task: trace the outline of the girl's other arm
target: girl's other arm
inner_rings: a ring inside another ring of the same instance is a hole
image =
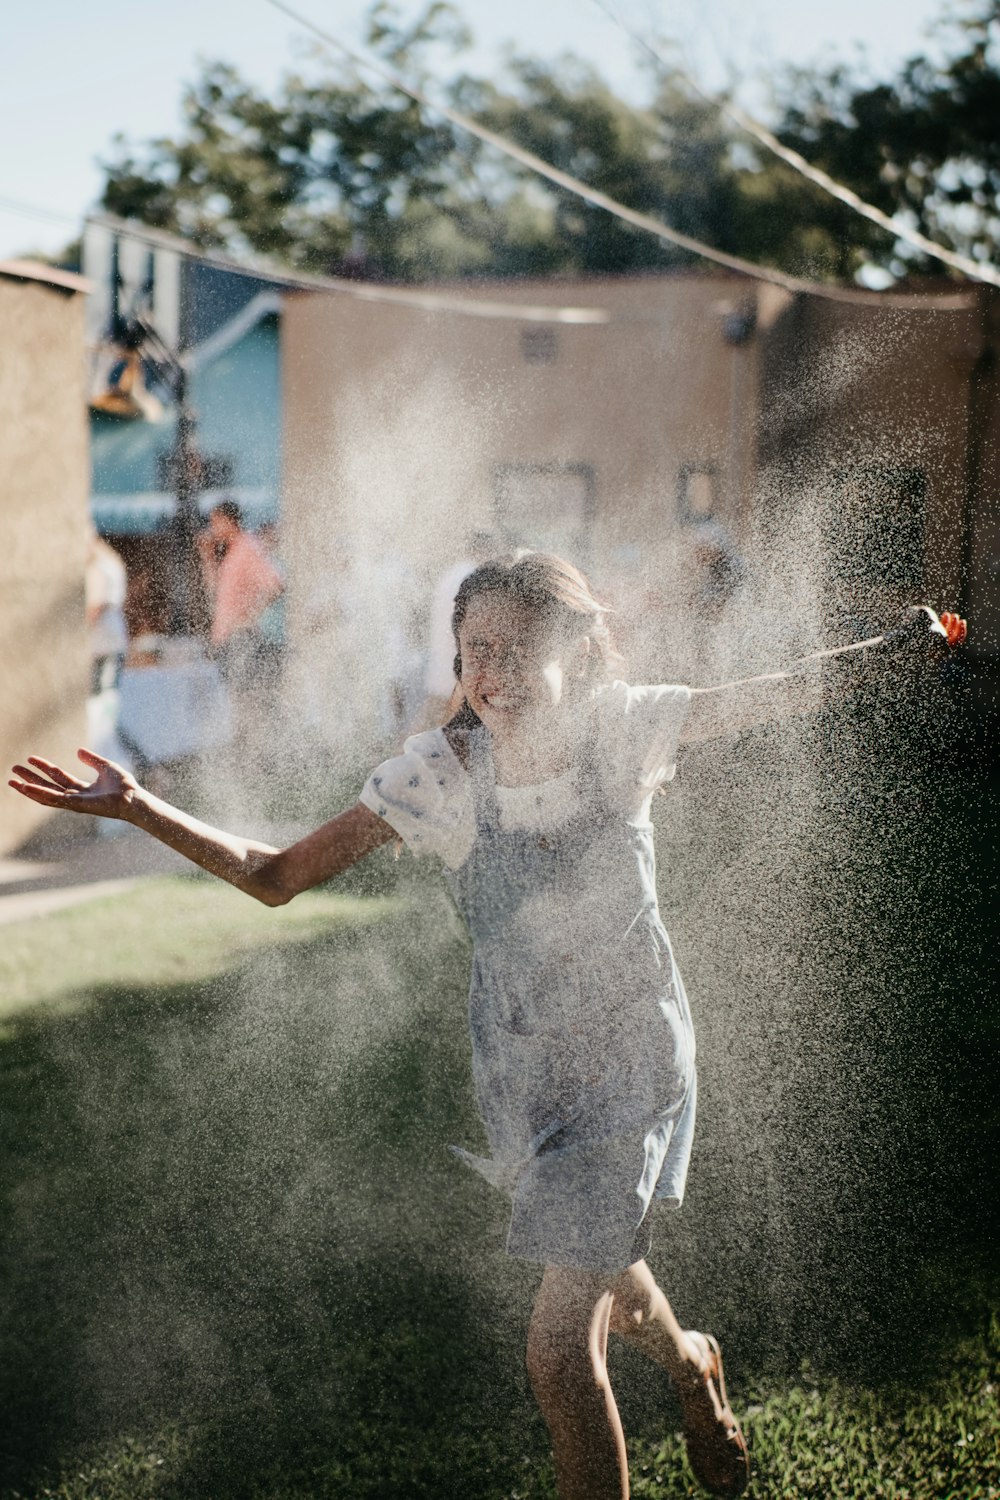
[[[45,806],[123,820],[145,831],[196,864],[267,905],[278,906],[307,889],[337,875],[395,836],[393,829],[360,803],[284,850],[224,832],[187,815],[138,786],[133,777],[121,767],[87,750],[79,751],[79,758],[98,773],[95,781],[87,784],[40,757],[30,757],[27,765],[16,765],[9,784],[24,796]]]
[[[825,701],[858,686],[874,662],[881,666],[892,659],[892,648],[909,641],[924,644],[929,641],[943,647],[957,647],[967,638],[966,622],[955,614],[945,613],[939,616],[926,605],[907,612],[905,623],[878,636],[843,647],[816,652],[795,661],[788,670],[734,681],[701,689],[691,689],[692,698],[680,742],[689,742],[736,732],[790,715],[815,711]]]
[[[791,672],[779,672],[701,688],[692,688],[689,708],[679,737],[682,744],[741,732],[756,725],[781,718],[791,714],[808,712],[818,706],[819,696],[816,687]]]

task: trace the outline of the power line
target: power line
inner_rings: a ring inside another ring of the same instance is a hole
[[[4,196],[0,196],[0,211],[4,211],[56,222],[79,223],[79,216],[42,207]]]
[[[430,109],[548,180],[641,229],[740,273],[773,281],[791,291],[811,290],[814,285],[717,250],[675,230],[650,216],[636,212],[479,123],[470,117],[446,104],[432,100],[420,90],[410,85],[376,61],[358,53],[281,0],[266,0],[270,4],[312,32],[358,65],[370,70],[426,108]]]
[[[670,227],[652,216],[635,211],[448,105],[431,99],[420,90],[407,83],[375,60],[358,53],[282,0],[266,1],[360,67],[370,70],[408,97],[565,190],[641,230],[740,274],[777,285],[792,293],[807,293],[838,301],[870,301],[880,294],[856,292],[796,277],[721,251]],[[942,306],[941,299],[934,299],[935,305]]]
[[[830,195],[893,235],[975,280],[1000,287],[1000,272],[992,266],[948,249],[885,213],[808,161],[797,152],[786,146],[770,131],[738,105],[708,92],[690,75],[669,63],[652,43],[635,33],[604,0],[592,0],[599,10],[622,29],[633,42],[644,50],[667,72],[671,72],[690,90],[716,108],[780,159]]]
[[[253,274],[288,289],[331,292],[363,301],[390,303],[429,312],[444,312],[484,319],[576,325],[601,325],[611,321],[611,314],[603,307],[565,305],[559,306],[499,301],[479,296],[453,295],[448,292],[379,285],[295,270],[260,256],[239,259],[225,253],[205,250],[179,235],[106,213],[94,213],[86,221],[151,245],[195,257],[203,264],[238,274]]]

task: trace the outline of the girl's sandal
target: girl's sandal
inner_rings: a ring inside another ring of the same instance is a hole
[[[677,1382],[682,1408],[683,1429],[689,1463],[698,1481],[711,1493],[720,1496],[737,1496],[745,1489],[750,1477],[750,1460],[746,1442],[727,1399],[719,1344],[713,1336],[689,1330],[688,1335],[703,1356],[703,1368],[686,1373]]]

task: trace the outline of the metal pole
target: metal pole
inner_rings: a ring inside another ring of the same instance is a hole
[[[178,364],[176,371],[177,425],[173,461],[176,514],[174,518],[174,550],[172,573],[172,624],[175,632],[191,633],[194,623],[194,608],[198,585],[198,566],[194,536],[200,528],[198,497],[201,487],[200,461],[194,438],[196,423],[194,414],[187,402],[186,371]]]

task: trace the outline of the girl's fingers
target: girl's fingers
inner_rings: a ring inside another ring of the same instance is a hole
[[[104,757],[93,751],[85,747],[80,747],[77,752],[78,758],[85,763],[99,770],[110,766],[114,764]]]
[[[53,781],[58,785],[68,790],[85,790],[85,783],[63,771],[60,767],[40,757],[32,756],[29,758],[29,764],[43,771]]]
[[[60,790],[61,793],[70,794],[88,790],[85,784],[65,775],[56,767],[52,767],[47,780],[28,766],[16,765],[11,770],[25,781],[49,790]]]
[[[29,767],[17,764],[12,767],[12,773],[22,780],[34,784],[44,786],[51,786],[51,783]]]
[[[57,789],[48,787],[42,784],[36,784],[11,780],[9,784],[13,789],[29,799],[49,807],[58,808],[66,806],[67,793]]]
[[[948,644],[953,647],[963,643],[967,635],[967,624],[965,620],[955,613],[943,612],[940,618]]]

